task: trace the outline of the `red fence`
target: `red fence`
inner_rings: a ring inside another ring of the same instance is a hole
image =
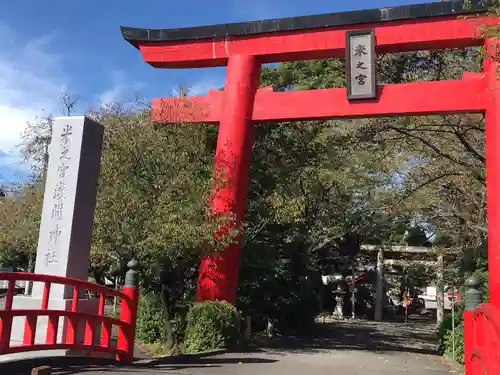
[[[7,272],[0,274],[0,280],[7,280],[8,284],[4,309],[0,311],[0,355],[5,354],[32,351],[60,349],[83,350],[93,352],[102,352],[112,354],[118,361],[131,361],[133,357],[136,317],[138,302],[138,286],[125,284],[121,292],[112,289],[101,285],[76,279],[40,274]],[[40,309],[13,309],[14,291],[15,283],[20,280],[44,283],[44,290]],[[50,291],[52,284],[60,284],[72,286],[73,290],[70,310],[57,310],[49,309],[49,303]],[[98,300],[97,314],[79,312],[78,308],[80,292],[86,290],[93,292]],[[11,345],[12,322],[14,317],[26,317],[22,345]],[[105,316],[104,312],[106,297],[117,297],[121,298],[119,319]],[[37,324],[38,317],[47,317],[47,325],[44,343],[35,343]],[[64,324],[62,342],[58,342],[59,323],[62,316]],[[116,346],[111,343],[113,325],[118,328],[118,334]]]
[[[465,357],[466,375],[495,375],[500,374],[500,309],[490,304],[484,304],[477,306],[473,311],[464,311],[464,327]]]

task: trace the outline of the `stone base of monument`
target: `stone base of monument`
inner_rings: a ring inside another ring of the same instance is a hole
[[[34,309],[38,310],[41,308],[42,298],[27,296],[15,296],[13,303],[12,309]],[[15,317],[13,321],[10,346],[22,345],[25,326],[26,317]],[[97,315],[99,300],[93,297],[92,299],[79,299],[77,311]],[[35,339],[35,344],[45,344],[46,338],[48,319],[47,317],[38,317],[37,321]],[[53,310],[71,310],[72,301],[67,299],[50,299],[48,309]],[[57,343],[62,343],[68,328],[68,318],[61,317],[59,321],[57,337]],[[83,343],[85,328],[85,321],[81,320],[77,329],[76,340],[77,343]],[[82,355],[87,353],[77,353],[73,350],[55,350],[49,352],[57,352],[57,355]],[[100,327],[96,327],[94,335],[95,343],[98,343],[100,335]],[[25,358],[36,353],[23,353]],[[37,352],[43,355],[44,352]]]

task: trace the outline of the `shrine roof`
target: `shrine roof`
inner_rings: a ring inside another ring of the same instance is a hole
[[[247,36],[266,33],[284,32],[352,25],[418,19],[423,18],[473,14],[486,12],[490,2],[486,0],[453,0],[365,10],[361,10],[284,18],[213,25],[209,26],[163,29],[138,28],[121,26],[122,37],[136,47],[142,42],[155,42],[159,43],[181,41],[223,38],[230,36]]]

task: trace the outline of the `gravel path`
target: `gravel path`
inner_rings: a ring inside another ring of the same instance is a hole
[[[310,374],[369,375],[443,375],[451,373],[441,357],[434,354],[436,347],[433,318],[428,317],[411,317],[409,323],[399,322],[386,322],[350,321],[323,323],[317,324],[308,337],[279,337],[259,343],[260,348],[242,353],[231,353],[205,358],[175,359],[170,358],[151,361],[138,361],[132,366],[117,368],[104,361],[72,358],[47,358],[0,365],[0,374],[29,374],[33,367],[46,364],[53,366],[53,375],[80,374],[105,374],[110,375],[129,374],[222,375],[306,375]]]

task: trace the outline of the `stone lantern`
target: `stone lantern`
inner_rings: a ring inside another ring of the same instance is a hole
[[[343,303],[345,292],[340,284],[339,284],[335,292],[336,296],[335,298],[336,304],[335,309],[333,315],[333,317],[338,319],[342,319],[344,318],[343,311]]]

